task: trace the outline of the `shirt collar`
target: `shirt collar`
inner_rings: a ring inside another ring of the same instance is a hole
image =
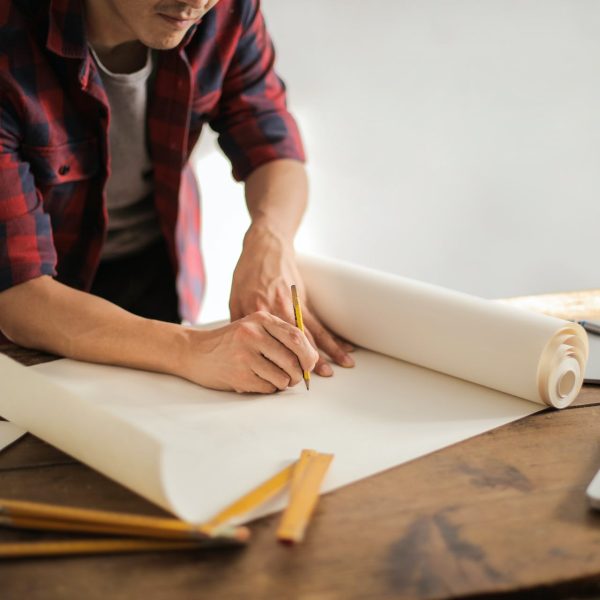
[[[190,42],[194,35],[198,26],[200,25],[201,19],[195,23],[186,33],[179,45],[179,48],[182,49],[186,47]]]
[[[82,0],[50,0],[48,37],[47,35],[47,48],[61,56],[71,58],[85,58],[87,54],[87,45]]]

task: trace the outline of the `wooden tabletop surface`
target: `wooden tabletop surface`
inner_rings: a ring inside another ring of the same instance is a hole
[[[316,600],[378,598],[422,599],[475,597],[544,598],[591,598],[600,596],[600,515],[587,508],[585,488],[600,466],[600,388],[585,387],[574,407],[559,411],[547,410],[362,481],[322,497],[304,544],[291,548],[275,542],[276,517],[268,517],[252,524],[252,543],[245,549],[211,551],[0,561],[0,599],[44,598],[123,599],[141,598],[296,599]],[[160,509],[29,434],[0,455],[0,496],[148,514],[163,514]],[[29,365],[51,357],[3,344],[0,350]],[[34,535],[5,530],[0,533],[0,540],[29,539]]]

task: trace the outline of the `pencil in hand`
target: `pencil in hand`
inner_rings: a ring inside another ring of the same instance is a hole
[[[301,309],[299,302],[296,286],[291,284],[291,289],[294,315],[296,327],[304,333],[304,328]],[[310,382],[310,372],[305,370],[303,372],[303,376],[307,391],[309,390]]]

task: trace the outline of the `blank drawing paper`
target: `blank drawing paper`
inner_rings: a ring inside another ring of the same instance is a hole
[[[539,411],[545,406],[565,407],[575,398],[581,386],[587,355],[587,338],[582,328],[575,324],[406,279],[322,258],[302,257],[301,266],[314,310],[338,333],[361,347],[355,354],[355,369],[336,368],[334,378],[312,377],[310,393],[302,385],[274,395],[245,395],[209,390],[171,376],[67,360],[62,360],[27,368],[0,356],[0,414],[185,520],[199,522],[205,520],[298,457],[303,447],[336,454],[323,488],[326,492]],[[282,508],[282,498],[248,516],[253,518]]]

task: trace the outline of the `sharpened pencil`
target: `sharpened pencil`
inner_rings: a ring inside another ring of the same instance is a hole
[[[19,558],[39,556],[127,553],[157,551],[194,550],[225,545],[223,540],[207,538],[201,541],[192,542],[118,538],[104,539],[89,539],[46,541],[0,543],[0,558]]]
[[[221,528],[217,533],[201,525],[196,525],[172,518],[153,517],[124,513],[102,511],[16,500],[0,499],[0,518],[5,526],[62,531],[97,533],[177,540],[195,540],[217,536],[227,538],[243,543],[249,538],[249,530],[244,527]]]
[[[293,307],[296,327],[304,333],[304,328],[302,314],[298,296],[296,286],[291,284],[291,288]],[[309,390],[310,384],[310,372],[303,370],[303,376],[307,391]]]

